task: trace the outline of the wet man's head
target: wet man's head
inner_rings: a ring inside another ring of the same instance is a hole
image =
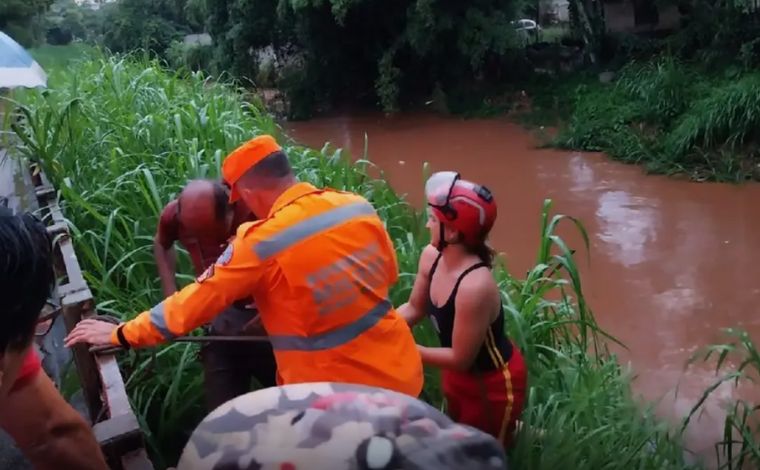
[[[268,214],[275,201],[286,189],[294,184],[296,179],[288,158],[281,148],[271,136],[263,135],[250,140],[233,151],[225,160],[223,166],[223,173],[225,179],[232,189],[231,200],[242,199],[253,213],[261,215]]]
[[[178,217],[180,224],[188,230],[200,233],[204,233],[219,227],[227,230],[232,220],[232,209],[228,202],[229,195],[227,190],[220,182],[200,179],[191,181],[185,186],[178,199]]]
[[[12,383],[27,349],[31,345],[38,317],[54,286],[52,240],[43,224],[30,214],[15,215],[10,210],[0,207],[0,297],[2,304],[0,311],[0,389],[6,389],[8,383]]]

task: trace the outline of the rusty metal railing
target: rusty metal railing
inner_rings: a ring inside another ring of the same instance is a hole
[[[72,352],[87,410],[95,435],[107,459],[110,468],[117,470],[153,470],[153,466],[148,458],[139,424],[130,404],[116,358],[112,355],[95,355],[90,353],[87,345],[78,345],[72,348]],[[55,296],[60,300],[62,315],[67,331],[71,331],[80,320],[95,315],[95,303],[91,292],[82,274],[68,227],[57,201],[57,192],[43,171],[26,166],[28,179],[31,183],[39,210],[39,215],[55,239],[55,269],[57,278],[61,279]]]

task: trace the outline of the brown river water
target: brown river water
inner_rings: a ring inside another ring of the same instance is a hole
[[[760,185],[732,185],[695,182],[645,174],[641,168],[610,161],[605,155],[537,148],[538,140],[528,130],[506,120],[462,120],[426,114],[408,114],[388,119],[380,114],[350,114],[282,125],[292,138],[319,149],[327,141],[361,157],[367,134],[369,159],[382,169],[394,189],[418,207],[423,201],[423,162],[429,162],[432,170],[458,170],[465,178],[485,184],[495,193],[500,212],[490,240],[505,256],[511,273],[522,276],[533,264],[539,237],[539,217],[544,198],[554,200],[553,211],[579,217],[590,235],[590,262],[586,259],[581,240],[572,230],[559,231],[578,252],[584,291],[600,325],[629,348],[612,347],[624,364],[630,364],[635,374],[634,391],[648,400],[658,401],[660,415],[674,422],[687,414],[707,386],[715,380],[714,370],[702,365],[683,372],[684,364],[697,348],[720,339],[719,330],[726,327],[745,327],[757,342],[760,338],[760,219]],[[712,445],[722,433],[722,401],[739,395],[729,386],[718,388],[701,418],[690,426],[687,436],[689,449],[709,459],[714,453]]]

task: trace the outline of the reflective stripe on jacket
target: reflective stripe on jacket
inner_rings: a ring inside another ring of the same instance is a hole
[[[389,299],[389,289],[397,281],[398,269],[394,246],[382,222],[367,199],[351,193],[318,189],[307,183],[298,183],[280,196],[267,218],[240,226],[235,239],[215,263],[195,282],[126,324],[123,331],[127,341],[135,347],[154,345],[184,334],[209,321],[237,298],[253,295],[274,349],[280,379],[283,384],[326,381],[372,385],[416,396],[422,391],[423,373],[421,359],[409,327],[394,309]]]

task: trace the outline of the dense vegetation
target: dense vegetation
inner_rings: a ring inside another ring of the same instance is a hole
[[[24,141],[21,149],[27,157],[42,164],[60,191],[64,210],[70,220],[79,256],[101,311],[129,317],[161,300],[160,286],[151,253],[151,241],[159,210],[190,177],[216,177],[223,154],[257,132],[271,132],[283,139],[301,177],[316,184],[355,190],[370,199],[386,222],[397,248],[402,273],[391,298],[397,305],[409,295],[419,253],[426,239],[421,217],[383,182],[368,178],[366,161],[355,164],[338,150],[309,150],[287,139],[259,106],[242,101],[237,91],[224,84],[207,82],[204,76],[173,73],[143,58],[97,58],[51,71],[51,89],[44,94],[31,91],[22,96],[25,122],[15,129]],[[510,454],[520,468],[536,469],[573,468],[692,468],[685,463],[678,433],[656,420],[649,405],[642,408],[631,398],[630,377],[605,350],[606,335],[599,330],[586,303],[572,250],[554,233],[556,226],[573,220],[551,213],[551,204],[544,206],[536,265],[523,280],[500,268],[498,275],[508,312],[507,328],[525,353],[530,370],[531,389],[523,419],[526,424]],[[174,344],[152,351],[132,352],[120,359],[132,401],[145,427],[152,453],[161,467],[173,463],[193,426],[202,417],[202,375],[193,345]],[[436,373],[429,373],[423,398],[437,406],[442,406]],[[425,323],[414,331],[420,342],[430,345],[436,341]],[[179,266],[184,273],[190,272],[186,255]]]
[[[335,0],[327,1],[275,0],[123,0],[102,4],[96,11],[88,6],[77,7],[72,0],[56,0],[45,18],[48,39],[51,44],[62,44],[75,39],[98,43],[112,52],[127,52],[140,49],[175,66],[232,76],[248,86],[278,88],[287,93],[290,117],[309,117],[318,109],[345,101],[395,111],[403,104],[417,104],[436,94],[445,98],[447,106],[455,110],[467,107],[487,95],[489,88],[506,79],[512,79],[521,62],[518,36],[513,22],[529,3],[510,0],[480,0],[476,2],[409,0],[389,3],[383,0]],[[186,34],[210,33],[211,42],[185,43]]]
[[[699,67],[668,55],[644,63],[633,62],[624,67],[614,83],[603,84],[590,80],[567,92],[558,133],[548,144],[563,148],[605,152],[610,156],[625,162],[643,164],[648,171],[669,174],[684,174],[696,180],[740,181],[760,178],[757,133],[759,100],[757,92],[760,75],[755,71],[718,76],[701,72]],[[540,100],[547,101],[548,93]]]
[[[401,103],[414,102],[431,95],[436,87],[448,95],[456,95],[503,77],[514,60],[512,52],[517,44],[517,38],[512,21],[520,11],[521,3],[511,0],[481,0],[476,2],[444,1],[412,1],[390,2],[379,0],[283,1],[267,0],[255,2],[214,2],[210,23],[213,37],[224,38],[217,45],[217,55],[223,67],[253,78],[257,75],[245,67],[252,62],[245,52],[248,47],[261,48],[271,45],[295,47],[304,65],[284,75],[285,84],[302,109],[294,110],[299,115],[309,114],[314,104],[341,102],[351,96],[351,101],[381,107],[387,111],[396,110]],[[247,35],[231,37],[223,32],[239,30],[245,27]],[[240,15],[231,14],[240,9]]]
[[[694,0],[676,2],[682,15],[679,29],[665,36],[606,32],[604,13],[597,3],[580,0],[570,1],[570,23],[562,43],[581,45],[582,69],[543,78],[533,70],[539,65],[512,23],[517,18],[538,16],[535,2],[496,0],[480,0],[476,2],[410,0],[389,3],[382,0],[123,0],[101,4],[97,10],[70,0],[7,3],[7,21],[28,25],[27,32],[54,45],[77,39],[99,44],[113,52],[142,51],[178,69],[197,70],[256,89],[273,88],[285,93],[285,111],[290,118],[306,118],[340,104],[367,106],[390,112],[425,105],[438,111],[482,115],[511,109],[520,90],[528,89],[540,114],[548,107],[561,115],[561,133],[551,144],[565,148],[604,151],[621,161],[644,164],[649,171],[684,174],[699,180],[741,181],[760,177],[755,127],[758,77],[760,18],[753,3]],[[596,77],[599,71],[617,71],[617,80],[602,85]],[[184,40],[188,34],[209,33],[205,39]],[[648,6],[664,8],[675,2],[664,0]]]
[[[554,117],[561,131],[550,143],[563,148],[603,151],[612,157],[626,162],[643,164],[649,171],[668,174],[681,173],[698,180],[740,181],[760,178],[757,129],[760,101],[758,97],[760,50],[757,46],[760,20],[757,12],[735,4],[710,5],[704,2],[704,9],[695,10],[682,29],[664,38],[630,38],[619,50],[625,61],[613,57],[606,68],[617,72],[616,80],[607,84],[600,83],[595,74],[577,74],[565,83],[549,82],[532,89],[537,103],[534,111],[543,118]]]
[[[11,36],[17,41],[23,45],[30,46],[38,43],[44,39],[44,27],[41,18],[42,14],[47,11],[53,0],[3,0],[0,4],[0,30]]]

